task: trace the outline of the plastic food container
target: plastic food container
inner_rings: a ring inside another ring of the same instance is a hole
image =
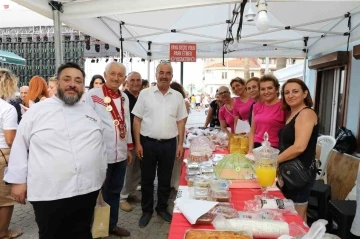
[[[203,177],[199,176],[195,178],[194,181],[194,186],[197,187],[205,188],[209,188],[210,182],[210,180],[205,177]]]
[[[190,229],[186,231],[184,235],[184,239],[200,239],[198,238],[204,239],[223,238],[242,239],[253,239],[252,235],[250,232],[240,231],[236,232],[226,231],[213,230],[205,229],[204,230],[200,229]]]
[[[194,195],[197,196],[208,196],[209,194],[209,190],[208,188],[200,187],[195,187],[194,190]]]
[[[202,176],[208,178],[206,179],[212,180],[217,179],[217,178],[214,172],[210,173],[203,173]]]
[[[216,191],[225,191],[229,190],[229,186],[231,185],[230,181],[223,179],[216,179],[218,180],[213,180],[210,182],[210,186],[211,190]]]
[[[211,167],[205,167],[203,166],[199,169],[201,169],[201,173],[203,174],[207,174],[214,173],[214,169],[211,165]]]
[[[194,185],[195,176],[186,176],[185,179],[187,182],[187,186],[189,187],[193,187]]]
[[[221,215],[227,219],[231,219],[236,218],[238,217],[238,213],[234,208],[227,206],[216,205],[214,212],[214,214],[219,215]]]
[[[200,175],[201,173],[202,172],[198,169],[187,169],[186,172],[188,176]]]
[[[205,161],[200,163],[200,167],[213,167],[213,163],[210,161]]]
[[[191,162],[187,164],[187,169],[194,169],[192,170],[196,169],[195,170],[200,168],[200,167],[199,163],[195,162]]]
[[[206,213],[200,217],[198,219],[195,223],[195,225],[207,225],[211,224],[214,219],[216,215],[211,212],[207,212],[209,213]]]
[[[229,202],[231,198],[231,193],[228,191],[211,191],[211,194],[210,195],[213,200],[213,201],[222,202]]]

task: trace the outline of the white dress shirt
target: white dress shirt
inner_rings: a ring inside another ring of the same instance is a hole
[[[177,122],[187,117],[188,116],[183,96],[178,92],[170,88],[164,96],[157,87],[159,86],[154,86],[142,90],[139,95],[137,102],[132,111],[134,115],[142,119],[140,133],[141,135],[156,139],[170,139],[178,136]]]
[[[27,183],[27,197],[29,201],[47,201],[61,199],[89,193],[100,189],[105,179],[107,166],[106,159],[106,150],[103,139],[103,128],[102,123],[95,111],[85,103],[79,102],[71,106],[67,105],[55,96],[34,105],[24,114],[17,131],[10,155],[9,162],[9,166],[4,178],[4,181],[15,184],[20,184]]]
[[[106,111],[106,104],[103,102],[104,96],[102,88],[94,88],[86,93],[86,97],[85,102],[91,106],[94,109],[101,119],[105,128],[104,135],[105,142],[107,150],[107,161],[109,165],[114,163],[123,161],[127,159],[127,151],[134,148],[133,147],[131,128],[129,101],[128,96],[122,92],[120,98],[113,100],[116,106],[119,113],[121,114],[121,108],[120,103],[121,97],[125,97],[124,98],[124,112],[126,127],[126,136],[125,140],[121,140],[119,136],[119,132],[118,127],[113,124],[113,119],[110,112]]]
[[[5,140],[4,131],[5,130],[16,130],[18,126],[17,122],[18,116],[16,110],[13,105],[12,105],[0,98],[0,149],[3,148],[9,148]]]

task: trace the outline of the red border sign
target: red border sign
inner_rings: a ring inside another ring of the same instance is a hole
[[[170,61],[173,62],[196,62],[196,44],[180,43],[170,43]]]

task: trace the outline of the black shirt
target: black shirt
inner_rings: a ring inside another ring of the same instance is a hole
[[[134,135],[132,129],[133,128],[134,114],[131,113],[137,101],[137,97],[133,96],[127,89],[123,92],[128,96],[129,100],[130,117],[131,122],[131,126],[130,126],[132,134],[133,143],[135,142],[134,139]]]
[[[220,122],[218,118],[219,111],[219,107],[216,100],[213,100],[210,104],[211,109],[212,107],[212,118],[210,122],[210,127],[220,126]]]
[[[319,129],[319,124],[318,124],[313,127],[313,130],[309,141],[306,149],[299,155],[297,157],[303,164],[308,169],[311,165],[313,160],[315,160],[316,150],[317,141]],[[297,117],[301,111],[295,115],[291,120],[291,121],[284,126],[279,132],[279,136],[280,142],[279,146],[280,152],[281,153],[294,144],[295,140],[295,122]]]
[[[16,99],[9,102],[9,103],[14,106],[17,112],[18,118],[18,124],[20,123],[22,116],[21,112],[21,108],[20,104],[24,104],[20,98],[18,98]]]

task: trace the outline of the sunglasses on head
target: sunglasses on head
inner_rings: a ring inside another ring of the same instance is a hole
[[[230,92],[228,91],[224,91],[222,92],[218,92],[218,95],[222,96],[220,95],[224,95]]]

